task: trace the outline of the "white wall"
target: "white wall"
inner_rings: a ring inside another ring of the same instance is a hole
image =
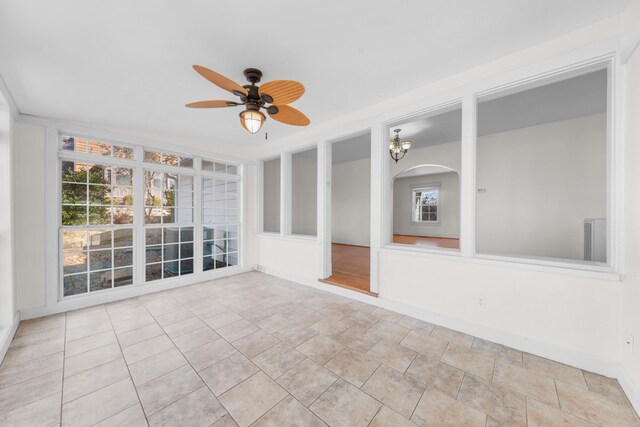
[[[584,250],[584,218],[606,218],[606,189],[607,183],[606,160],[606,114],[584,117],[488,135],[478,138],[476,187],[486,189],[486,193],[476,193],[476,252],[481,253],[536,256],[583,260]]]
[[[370,213],[371,163],[370,158],[334,164],[332,168],[331,188],[332,192],[332,243],[338,243],[366,246],[370,245]]]
[[[625,92],[626,98],[625,113],[626,129],[625,166],[625,256],[626,272],[620,299],[621,317],[621,358],[624,374],[628,379],[628,384],[627,392],[637,411],[640,412],[640,262],[640,198],[640,170],[638,166],[640,162],[640,110],[640,47],[636,49],[625,68],[626,82]],[[625,24],[627,43],[640,40],[640,1],[634,1],[632,5]],[[634,346],[626,343],[632,336],[635,340]],[[635,395],[630,394],[631,390],[635,390]]]
[[[12,193],[12,154],[13,149],[12,132],[14,125],[13,118],[9,107],[0,91],[0,270],[1,274],[0,279],[0,361],[3,356],[2,344],[4,338],[13,325],[15,312],[14,303],[14,281],[13,266],[14,262],[13,255],[13,237],[15,232],[12,228],[12,210],[13,206]]]
[[[17,122],[14,131],[14,148],[13,159],[14,165],[21,165],[13,168],[14,194],[14,232],[16,237],[14,244],[15,266],[15,278],[17,290],[16,300],[18,309],[41,306],[45,305],[45,256],[56,257],[58,253],[50,254],[45,254],[45,223],[46,219],[45,198],[45,127],[21,122]]]
[[[393,234],[399,234],[435,237],[458,238],[460,226],[460,196],[459,177],[456,172],[450,172],[394,179],[393,190]],[[415,186],[430,186],[433,185],[440,185],[438,211],[439,221],[435,223],[421,223],[413,221],[414,213],[412,191]]]
[[[281,186],[281,159],[279,158],[263,162],[263,198],[263,231],[276,233],[280,232],[280,208]]]
[[[380,255],[380,293],[385,298],[425,310],[436,315],[444,316],[451,326],[468,332],[486,336],[487,328],[498,332],[493,338],[499,341],[510,341],[509,344],[537,352],[549,349],[532,344],[542,343],[554,349],[572,349],[575,354],[585,354],[583,360],[563,360],[576,365],[597,357],[602,360],[617,360],[618,344],[616,333],[618,322],[616,315],[620,283],[561,274],[528,270],[516,267],[485,265],[448,258],[436,259],[420,256],[409,256],[384,250]],[[478,304],[481,297],[484,305]],[[516,339],[505,339],[509,335]]]
[[[302,153],[296,153],[292,155],[291,172],[292,176],[291,183],[291,208],[292,234],[299,235],[306,235],[315,236],[317,232],[317,149],[313,149]],[[309,158],[310,154],[313,158]]]

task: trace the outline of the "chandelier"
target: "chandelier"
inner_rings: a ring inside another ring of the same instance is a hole
[[[394,138],[389,141],[389,151],[392,158],[396,163],[403,158],[411,146],[411,141],[401,141],[399,135],[401,129],[393,129],[396,134]]]

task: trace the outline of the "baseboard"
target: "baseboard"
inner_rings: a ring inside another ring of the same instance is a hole
[[[126,287],[113,291],[92,295],[88,295],[85,297],[59,301],[54,304],[49,306],[28,308],[20,310],[22,320],[30,319],[68,311],[80,309],[139,296],[191,285],[247,272],[255,270],[254,266],[247,266],[245,267],[228,267],[222,270],[212,272],[204,277],[201,274],[192,276],[182,276],[178,278],[173,278],[169,281],[161,283],[149,283],[142,285]]]
[[[351,298],[432,323],[452,329],[490,341],[553,360],[609,377],[618,378],[619,373],[617,362],[594,355],[563,347],[543,341],[533,339],[463,320],[453,318],[395,301],[386,299],[382,293],[377,298],[353,291],[319,282],[315,279],[291,274],[287,272],[264,267],[264,272],[268,274],[331,293]]]
[[[430,233],[424,233],[406,232],[408,233],[402,232],[394,232],[393,234],[395,235],[413,237],[439,238],[448,239],[460,239],[459,235],[450,234]]]
[[[637,413],[640,415],[640,385],[635,382],[626,369],[623,364],[618,364],[618,372],[616,377],[627,397]]]
[[[21,319],[20,312],[16,312],[13,320],[13,324],[0,336],[0,362],[1,364],[5,356],[14,337]]]
[[[367,241],[347,240],[346,240],[333,240],[332,243],[335,244],[339,244],[355,246],[360,246],[369,247],[371,242]]]

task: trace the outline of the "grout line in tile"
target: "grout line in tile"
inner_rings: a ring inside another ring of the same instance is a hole
[[[125,365],[129,375],[129,379],[135,391],[136,395],[138,399],[138,403],[142,409],[146,420],[148,426],[149,424],[146,414],[142,405],[141,400],[131,374],[129,366],[124,357],[124,353],[117,334],[116,334],[116,342],[117,342]],[[113,329],[113,323],[110,315],[106,309],[109,321]]]
[[[62,376],[61,380],[62,382],[61,386],[60,401],[60,415],[59,419],[60,421],[60,425],[62,425],[63,406],[64,398],[64,386],[65,378],[64,373],[65,369],[66,341],[66,335],[67,315],[65,312],[64,321],[65,329],[64,336],[63,357],[62,364],[63,362],[62,371]]]

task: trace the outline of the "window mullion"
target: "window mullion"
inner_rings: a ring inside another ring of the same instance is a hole
[[[140,285],[144,283],[145,255],[145,239],[144,216],[144,187],[143,156],[143,148],[138,145],[135,149],[136,166],[134,168],[134,235],[134,285]]]
[[[194,255],[194,273],[201,273],[203,270],[203,235],[202,212],[202,175],[201,171],[202,167],[202,160],[199,156],[194,159],[194,169],[198,172],[194,178],[193,191],[194,191],[193,200],[194,205],[193,208],[194,244],[193,257]]]

